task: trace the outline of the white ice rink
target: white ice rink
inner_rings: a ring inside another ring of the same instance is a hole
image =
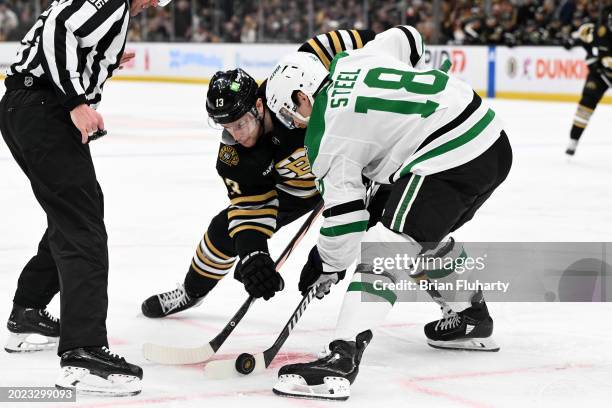
[[[194,251],[212,216],[228,204],[224,188],[214,169],[219,136],[205,125],[204,86],[109,82],[100,111],[104,116],[109,135],[91,145],[99,180],[104,190],[111,263],[109,293],[108,331],[112,349],[144,367],[144,390],[137,398],[108,399],[80,397],[77,404],[31,404],[40,407],[321,407],[334,403],[279,398],[271,392],[278,367],[284,363],[309,360],[330,338],[348,279],[333,289],[332,295],[311,305],[270,370],[261,375],[227,380],[205,380],[205,366],[161,366],[145,361],[140,346],[147,341],[178,345],[198,345],[211,340],[246,297],[242,286],[230,276],[220,283],[200,307],[164,320],[148,320],[140,314],[140,303],[149,295],[170,289],[183,279]],[[353,407],[586,407],[612,407],[612,303],[490,304],[496,327],[495,336],[502,349],[499,353],[475,353],[434,350],[426,345],[422,325],[440,316],[433,303],[398,303],[368,349],[350,399],[342,406]],[[611,241],[612,231],[612,106],[599,106],[573,160],[566,159],[564,151],[576,104],[491,100],[490,104],[504,121],[514,149],[514,163],[510,176],[471,221],[454,235],[461,241]],[[34,252],[45,227],[45,216],[33,197],[27,180],[11,157],[4,143],[0,146],[0,323],[7,321],[19,272]],[[258,301],[221,351],[222,358],[268,348],[298,301],[297,280],[302,264],[315,236],[312,231],[283,268],[287,289],[268,302]],[[0,386],[48,386],[53,384],[60,364],[53,352],[23,355],[0,353]],[[297,223],[276,234],[270,248],[277,255],[297,228]],[[58,298],[52,302],[51,311],[58,315]],[[1,406],[27,407],[25,403]]]

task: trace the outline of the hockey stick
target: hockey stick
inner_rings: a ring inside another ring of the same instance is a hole
[[[157,363],[166,364],[193,364],[203,362],[209,360],[217,351],[226,340],[245,315],[255,300],[256,299],[250,296],[239,309],[218,335],[209,342],[201,346],[190,348],[186,348],[169,346],[147,343],[143,344],[143,355],[146,359]],[[303,224],[276,261],[275,268],[278,271],[308,231],[324,208],[322,200],[313,210]]]
[[[210,378],[220,379],[231,377],[237,373],[247,375],[254,372],[259,373],[264,371],[272,362],[282,347],[299,320],[305,311],[308,305],[316,295],[318,287],[313,286],[301,300],[272,346],[262,352],[254,354],[244,353],[240,354],[236,359],[218,360],[212,361],[206,365],[205,374]]]
[[[606,84],[609,88],[612,88],[612,84],[610,80],[607,77],[605,73],[601,72],[600,71],[600,76],[602,79]]]

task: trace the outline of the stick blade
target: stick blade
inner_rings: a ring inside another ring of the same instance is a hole
[[[145,343],[143,346],[143,356],[150,361],[161,364],[175,365],[194,364],[204,362],[210,359],[215,353],[215,352],[208,343],[202,346],[190,348],[184,348],[153,344],[154,343]]]
[[[246,375],[257,374],[265,371],[266,367],[263,352],[252,354],[255,358],[255,368],[248,374],[241,374],[236,369],[236,358],[218,360],[214,360],[207,363],[204,369],[204,374],[206,378],[216,380],[234,378],[243,377]]]

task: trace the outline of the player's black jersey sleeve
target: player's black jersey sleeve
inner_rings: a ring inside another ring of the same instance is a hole
[[[612,78],[612,33],[606,25],[602,24],[598,26],[597,25],[594,33],[593,48],[594,57],[596,57],[598,64],[609,78]]]
[[[277,191],[275,187],[274,160],[272,152],[266,140],[260,140],[254,147],[246,148],[238,144],[232,145],[221,143],[219,150],[216,168],[226,187],[230,203],[228,210],[228,234],[234,240],[238,254],[242,256],[253,250],[267,250],[266,240],[275,233],[279,204]]]
[[[588,23],[583,25],[576,31],[577,37],[573,44],[582,46],[586,51],[587,55],[586,60],[587,64],[591,69],[595,68],[602,69],[605,74],[612,78],[612,33],[606,24],[598,24]]]
[[[299,51],[312,53],[317,56],[328,69],[331,62],[335,55],[343,51],[362,48],[368,42],[375,38],[375,33],[371,30],[354,30],[336,30],[323,34],[318,35],[310,39],[300,46]]]

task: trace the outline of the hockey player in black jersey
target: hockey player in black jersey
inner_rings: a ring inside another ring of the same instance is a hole
[[[574,155],[579,141],[595,109],[605,93],[612,85],[612,6],[605,8],[600,21],[597,25],[591,23],[582,25],[575,35],[578,39],[577,44],[582,45],[587,51],[587,63],[589,71],[574,119],[570,134],[570,141],[565,153],[571,156]]]
[[[269,254],[267,241],[277,230],[312,210],[320,200],[304,149],[304,129],[288,129],[265,107],[265,83],[258,87],[254,79],[241,69],[217,73],[212,77],[207,96],[207,111],[211,120],[223,128],[216,167],[228,194],[230,205],[214,217],[197,248],[183,284],[170,291],[151,296],[142,303],[142,311],[145,316],[153,318],[170,315],[200,304],[205,296],[230,272],[235,262],[239,259],[234,276],[243,282],[248,293],[256,297],[270,298],[283,287],[282,277],[274,270],[274,264]],[[375,36],[371,30],[339,30],[319,35],[307,41],[298,49],[315,54],[326,67],[336,54],[348,49],[360,48]]]

